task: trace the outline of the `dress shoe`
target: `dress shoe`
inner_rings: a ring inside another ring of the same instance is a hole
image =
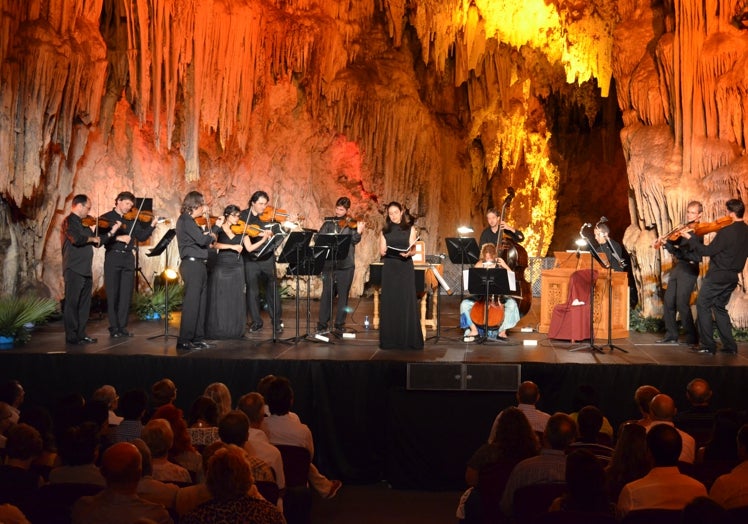
[[[716,353],[716,349],[712,349],[704,346],[699,346],[696,348],[692,349],[693,352],[701,354],[708,354],[715,355]]]
[[[123,328],[118,331],[118,332],[121,337],[133,337],[134,335],[133,333],[126,330],[126,329]]]
[[[670,337],[666,336],[666,337],[656,340],[657,345],[658,344],[678,344],[679,342],[677,338]]]
[[[317,332],[324,332],[328,330],[327,324],[317,323]]]
[[[281,324],[277,326],[276,326],[275,330],[276,334],[279,334],[283,332],[284,330],[284,326],[285,325]]]
[[[181,343],[178,342],[176,345],[176,349],[179,350],[191,350],[200,349],[191,342],[187,342]]]
[[[78,340],[78,344],[83,345],[88,344],[92,344],[97,342],[97,340],[98,339],[87,336],[84,337]]]
[[[194,341],[193,340],[192,345],[199,349],[208,349],[214,346],[204,341]]]
[[[120,338],[123,336],[119,330],[110,330],[110,337],[113,338]]]
[[[253,323],[252,323],[249,329],[249,332],[252,333],[256,332],[262,329],[264,325],[260,322],[255,322]]]

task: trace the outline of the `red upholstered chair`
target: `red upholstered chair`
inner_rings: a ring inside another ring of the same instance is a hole
[[[590,292],[598,277],[598,270],[576,270],[570,277],[568,294],[566,303],[556,305],[553,310],[548,334],[548,338],[575,341],[589,339],[590,335]],[[584,303],[580,305],[572,305],[575,300]]]

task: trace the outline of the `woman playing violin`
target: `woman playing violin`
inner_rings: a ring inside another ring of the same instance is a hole
[[[250,332],[259,331],[264,326],[260,313],[259,293],[260,289],[260,280],[264,280],[266,284],[265,293],[270,319],[274,324],[275,329],[274,333],[281,333],[283,328],[281,317],[282,313],[279,290],[276,280],[275,261],[275,256],[272,249],[258,257],[246,250],[243,257],[246,287],[246,306],[251,318]],[[264,221],[262,215],[268,206],[269,200],[268,194],[263,191],[256,191],[250,198],[247,209],[241,212],[241,218],[250,226],[254,225],[265,231],[271,232],[249,238],[253,245],[264,241],[271,235],[273,229],[278,227],[275,221]]]
[[[715,323],[722,343],[722,351],[731,354],[737,354],[737,345],[732,333],[731,321],[726,307],[738,283],[738,277],[745,268],[748,255],[748,225],[744,221],[745,204],[739,199],[731,199],[726,202],[727,215],[733,220],[726,226],[721,228],[709,244],[705,245],[686,230],[682,234],[688,240],[689,244],[700,256],[710,256],[709,268],[702,282],[696,306],[697,306],[700,345],[694,348],[698,353],[716,354],[716,343],[713,336]],[[715,224],[715,230],[722,226]]]
[[[202,194],[196,191],[191,191],[184,198],[176,227],[176,234],[181,261],[180,272],[184,285],[184,294],[180,329],[176,349],[187,350],[202,349],[210,347],[205,341],[205,323],[207,303],[207,260],[209,247],[216,239],[218,231],[223,224],[224,218],[219,216],[213,230],[207,230],[197,224],[195,218],[209,213]]]
[[[653,248],[660,244],[673,256],[674,264],[670,271],[667,286],[663,299],[663,318],[666,330],[665,336],[656,342],[664,344],[678,344],[679,329],[676,316],[679,314],[685,337],[686,344],[696,345],[698,338],[690,303],[691,295],[695,287],[699,274],[699,265],[702,258],[678,231],[678,235],[669,235],[663,245],[660,238],[653,243]],[[690,201],[687,206],[686,220],[687,224],[697,222],[701,219],[703,207],[699,201]],[[696,241],[703,244],[702,237],[696,237]]]
[[[319,231],[320,235],[332,234],[351,235],[351,240],[347,255],[343,260],[325,261],[325,270],[323,278],[323,289],[321,297],[317,329],[321,332],[327,330],[332,310],[332,303],[336,290],[338,297],[337,311],[334,323],[334,329],[343,330],[347,314],[348,296],[354,275],[355,265],[355,245],[359,243],[364,226],[363,222],[353,220],[348,215],[351,204],[350,198],[340,197],[336,202],[333,218],[325,220]]]
[[[115,338],[133,336],[126,328],[134,286],[135,270],[135,254],[136,241],[146,241],[154,231],[157,219],[153,217],[150,223],[145,223],[140,220],[135,221],[138,209],[133,209],[136,199],[133,193],[128,191],[123,191],[116,196],[114,208],[100,217],[100,228],[102,220],[112,224],[121,222],[119,230],[109,235],[104,242],[106,251],[104,266],[104,280],[107,298],[107,309],[110,337]],[[130,218],[125,218],[130,214]]]
[[[497,337],[500,340],[506,340],[506,331],[516,325],[520,319],[520,314],[517,302],[512,297],[502,297],[503,304],[494,307],[503,307],[503,318],[496,329]],[[468,297],[463,300],[460,305],[460,327],[465,329],[464,336],[464,342],[472,342],[479,334],[479,330],[475,323],[471,318],[471,311],[477,302],[477,298],[473,297]],[[511,269],[503,259],[497,257],[496,244],[487,243],[482,246],[480,258],[474,267],[479,268],[491,268],[500,267],[509,270]],[[494,331],[489,328],[489,332]]]
[[[223,339],[240,338],[244,335],[246,323],[246,300],[244,290],[244,263],[240,254],[245,251],[251,252],[260,248],[271,235],[266,229],[258,235],[259,241],[253,244],[246,232],[247,224],[242,222],[242,228],[238,227],[241,208],[232,204],[225,208],[223,214],[224,221],[221,227],[217,229],[217,239],[211,247],[217,251],[217,260],[208,277],[208,288],[206,334],[209,339]]]

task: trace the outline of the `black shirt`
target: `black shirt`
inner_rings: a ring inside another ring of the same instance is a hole
[[[697,236],[693,235],[688,240],[690,246],[702,256],[710,256],[710,261],[707,276],[712,276],[716,273],[740,273],[744,269],[748,255],[748,225],[741,221],[733,223],[718,231],[710,244],[706,245],[699,243]]]
[[[213,241],[213,237],[199,226],[191,215],[187,213],[183,213],[179,217],[176,224],[176,236],[178,244],[180,258],[191,257],[207,260],[208,252],[208,248]]]
[[[84,226],[80,217],[74,213],[70,213],[63,221],[62,226],[62,246],[63,270],[70,270],[82,276],[92,277],[93,244],[88,243],[89,238],[95,236],[89,227]],[[100,240],[104,240],[106,235],[99,235]]]
[[[351,244],[346,257],[342,260],[337,260],[335,266],[338,269],[348,269],[355,266],[355,245],[359,243],[361,239],[361,236],[356,229],[346,226],[341,229],[338,225],[339,221],[344,219],[344,216],[341,219],[325,221],[319,229],[319,234],[332,234],[351,235]],[[325,267],[328,268],[332,266],[332,261],[325,261]]]
[[[128,235],[141,242],[147,240],[153,232],[155,228],[148,222],[143,222],[139,221],[136,223],[132,220],[127,220],[113,208],[112,210],[99,217],[106,220],[113,225],[118,221],[122,224],[112,237],[106,237],[105,248],[108,254],[111,251],[120,251],[132,249],[132,240],[129,245],[117,238]]]
[[[485,228],[481,234],[480,239],[479,246],[483,246],[485,244],[498,244],[498,235],[500,228],[498,228],[496,232],[492,231],[490,226]],[[508,236],[515,242],[521,243],[524,239],[524,234],[520,231],[512,231],[508,229],[503,229],[504,234]]]
[[[279,227],[276,222],[265,222],[261,220],[259,215],[252,214],[250,209],[246,209],[241,212],[240,219],[245,221],[249,225],[258,225],[263,230],[270,227],[275,228]],[[252,252],[243,251],[244,256],[248,257],[252,260],[266,260],[274,256],[274,253],[272,249],[268,249],[263,255],[258,257],[256,254],[263,250],[264,246]],[[253,237],[249,237],[251,243],[254,244],[260,242],[263,238],[259,235]],[[271,242],[269,238],[267,242]]]

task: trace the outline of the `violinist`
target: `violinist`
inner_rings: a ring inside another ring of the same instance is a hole
[[[184,197],[176,227],[176,235],[181,262],[180,272],[184,285],[184,294],[179,334],[176,348],[184,350],[204,349],[210,347],[204,340],[207,302],[207,260],[209,247],[217,238],[217,233],[224,221],[224,217],[218,217],[212,229],[208,219],[205,229],[197,224],[196,218],[200,216],[208,216],[208,208],[205,204],[203,195],[196,191],[191,191]]]
[[[689,245],[700,255],[710,257],[709,268],[702,281],[697,301],[697,310],[700,344],[692,348],[697,352],[714,355],[716,351],[716,342],[713,336],[715,323],[722,343],[722,351],[733,355],[737,354],[737,345],[732,333],[732,325],[726,307],[738,283],[738,275],[744,271],[748,254],[748,226],[743,220],[745,209],[744,203],[738,199],[731,199],[726,202],[727,216],[733,220],[726,226],[718,225],[713,230],[720,228],[708,246],[700,242],[697,236],[686,230],[681,234],[688,240]]]
[[[246,305],[252,320],[249,331],[256,332],[262,329],[263,323],[260,313],[260,279],[266,283],[265,292],[270,319],[274,323],[275,333],[281,333],[283,329],[280,296],[276,280],[275,259],[274,252],[270,250],[259,258],[246,251],[243,255],[246,287]],[[241,212],[241,219],[251,226],[255,225],[261,230],[271,231],[278,226],[274,221],[265,222],[261,217],[268,206],[269,200],[268,194],[263,191],[256,191],[250,198],[247,209]],[[267,240],[266,234],[249,239],[253,245]]]
[[[133,336],[126,328],[134,285],[135,273],[135,259],[133,255],[137,245],[135,241],[145,241],[150,237],[154,230],[158,218],[153,218],[151,222],[147,224],[140,221],[128,220],[124,217],[132,210],[135,203],[135,197],[133,193],[128,191],[123,191],[116,196],[114,208],[100,217],[100,222],[112,224],[120,221],[121,225],[114,235],[107,236],[104,245],[106,250],[104,266],[104,280],[107,298],[107,308],[110,337],[115,338]]]
[[[496,338],[501,341],[507,340],[506,331],[516,325],[520,319],[520,313],[517,302],[512,297],[502,297],[503,319],[497,329],[497,333]],[[471,318],[471,312],[477,301],[477,297],[467,297],[460,303],[460,327],[465,329],[464,336],[464,342],[473,342],[479,334],[478,327]],[[500,267],[510,271],[510,269],[506,262],[497,256],[496,244],[487,243],[482,246],[479,260],[474,267],[479,268],[491,268]]]
[[[345,260],[325,261],[325,273],[323,277],[323,288],[321,297],[317,329],[321,332],[327,331],[329,322],[332,312],[332,303],[336,290],[338,296],[337,311],[334,323],[335,330],[343,330],[346,322],[348,297],[353,280],[355,268],[355,245],[361,241],[361,234],[364,228],[364,223],[360,221],[354,221],[348,214],[351,204],[350,198],[341,197],[336,201],[333,218],[326,219],[320,228],[319,234],[338,234],[351,236],[351,245]]]
[[[664,309],[663,315],[666,331],[665,337],[657,341],[657,343],[678,344],[679,330],[676,315],[679,314],[685,337],[686,344],[695,345],[698,339],[690,304],[690,299],[699,275],[699,265],[702,257],[690,246],[689,241],[679,234],[668,235],[663,247],[673,256],[674,264],[669,273],[668,281],[663,300]],[[697,222],[701,219],[703,207],[699,201],[692,201],[688,203],[686,212],[687,224]],[[658,238],[652,246],[658,247],[661,242]],[[696,236],[696,242],[703,243],[702,237]]]
[[[632,309],[638,304],[638,293],[631,266],[630,255],[618,241],[610,238],[610,229],[606,222],[608,218],[602,217],[600,221],[595,225],[594,232],[594,236],[597,244],[596,251],[604,253],[611,266],[612,270],[618,272],[626,272],[629,290],[629,304]]]
[[[239,221],[240,208],[234,204],[226,206],[223,213],[224,222],[218,231],[216,241],[211,247],[217,251],[217,259],[208,277],[208,288],[206,334],[209,339],[237,339],[244,335],[246,323],[246,299],[244,289],[244,262],[241,256],[241,252],[251,252],[258,249],[272,236],[270,231],[264,230],[260,233],[248,228],[247,224]],[[250,242],[250,235],[257,236],[259,241],[255,243]]]
[[[70,344],[81,345],[94,343],[98,340],[86,335],[86,326],[89,316],[91,302],[93,246],[98,246],[118,230],[121,224],[115,222],[108,235],[98,234],[96,224],[86,227],[83,223],[83,219],[88,217],[92,204],[89,198],[84,194],[78,194],[73,197],[71,213],[63,220],[61,231],[62,261],[65,290],[63,313],[66,343]]]
[[[486,217],[488,225],[481,234],[479,245],[492,244],[497,245],[501,239],[498,238],[500,229],[515,242],[521,243],[525,238],[523,233],[514,229],[505,222],[500,221],[500,214],[498,210],[492,207],[487,210]]]

